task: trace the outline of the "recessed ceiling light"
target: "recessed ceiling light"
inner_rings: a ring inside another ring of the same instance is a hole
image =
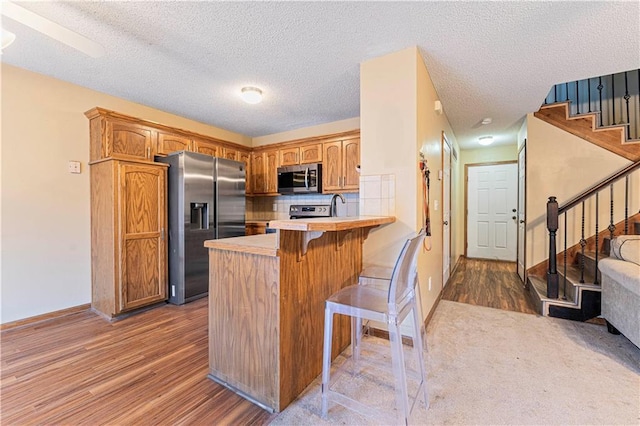
[[[489,145],[493,143],[493,136],[484,136],[479,138],[479,144],[484,146]]]
[[[481,123],[484,125],[486,125],[492,123],[492,118],[488,117],[486,118],[484,118]]]
[[[253,87],[243,87],[241,90],[241,96],[243,100],[247,103],[252,104],[256,104],[262,101],[262,92],[259,88]]]

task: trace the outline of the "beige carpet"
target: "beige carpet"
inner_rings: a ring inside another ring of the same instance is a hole
[[[623,337],[609,334],[603,326],[498,310],[442,300],[428,327],[428,342],[427,367],[430,391],[430,407],[427,411],[422,404],[416,405],[409,424],[453,424],[476,425],[515,424],[640,425],[640,350]],[[320,376],[298,398],[272,421],[272,425],[301,425],[324,424],[359,425],[378,424],[382,422],[359,416],[337,404],[331,404],[327,420],[320,419]],[[367,368],[359,378],[344,374],[336,385],[360,400],[393,410],[394,388],[381,384],[380,375],[370,375]],[[388,342],[375,338],[376,344],[388,346]],[[334,364],[345,362],[341,356]]]

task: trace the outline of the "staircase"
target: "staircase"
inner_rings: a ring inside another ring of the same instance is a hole
[[[578,321],[585,321],[600,315],[600,297],[601,293],[600,280],[600,274],[597,268],[596,263],[609,255],[610,236],[603,236],[610,233],[608,229],[600,234],[601,243],[596,253],[594,244],[595,236],[588,239],[583,253],[580,249],[580,244],[564,251],[557,256],[559,290],[557,298],[547,297],[547,278],[548,262],[542,267],[532,268],[529,272],[526,285],[527,294],[539,313],[548,316]],[[640,236],[640,213],[629,218],[630,225],[628,232]],[[617,223],[616,228],[623,229],[623,223]],[[622,235],[625,231],[620,231],[615,235]]]
[[[600,315],[601,286],[597,263],[609,254],[610,240],[617,235],[630,234],[640,235],[640,205],[638,187],[640,183],[640,69],[603,77],[598,77],[554,86],[538,112],[533,116],[634,162],[560,206],[555,198],[550,196],[547,205],[547,228],[549,232],[549,256],[547,260],[527,270],[526,287],[529,297],[542,315],[580,321],[585,321]]]

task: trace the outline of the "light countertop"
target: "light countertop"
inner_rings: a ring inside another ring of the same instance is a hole
[[[204,246],[208,248],[263,255],[268,256],[277,256],[278,242],[277,234],[273,233],[271,234],[264,234],[226,238],[215,240],[209,240],[205,241]]]
[[[269,227],[273,229],[301,231],[339,231],[380,225],[395,222],[395,217],[391,216],[357,216],[353,217],[340,217],[318,218],[287,220],[275,220],[269,221]]]

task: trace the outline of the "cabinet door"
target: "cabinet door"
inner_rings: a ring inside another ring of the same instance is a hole
[[[277,179],[277,169],[279,166],[279,151],[268,151],[264,153],[265,169],[264,171],[265,175],[265,179],[266,193],[272,194],[277,193],[278,188],[277,187],[278,184]]]
[[[265,158],[264,153],[253,153],[251,157],[252,177],[252,189],[254,194],[261,194],[266,193],[265,168]]]
[[[326,192],[336,191],[341,189],[342,169],[342,141],[336,142],[323,143],[323,165],[322,174],[323,182],[323,191]]]
[[[222,147],[214,143],[206,141],[195,141],[195,152],[201,153],[215,157],[222,157],[222,153],[223,149]]]
[[[245,163],[245,179],[246,177],[245,186],[245,194],[252,194],[253,192],[252,181],[253,177],[252,175],[253,173],[251,165],[251,153],[243,151],[238,151],[238,161]]]
[[[166,167],[129,163],[121,163],[119,173],[120,201],[120,271],[119,282],[120,312],[166,300],[167,296],[166,265],[166,243],[165,239],[166,219]]]
[[[308,145],[300,147],[300,156],[299,163],[302,164],[322,162],[322,144],[315,144],[311,145]]]
[[[185,137],[162,132],[158,132],[158,137],[157,150],[158,154],[166,155],[172,152],[180,151],[185,150],[190,150],[192,141],[189,138]]]
[[[238,151],[230,148],[224,148],[224,158],[232,160],[238,161]]]
[[[279,150],[280,156],[279,154],[280,165],[284,166],[291,165],[295,165],[299,164],[299,150],[298,146],[293,148],[287,148]]]
[[[152,140],[153,132],[149,129],[139,125],[113,120],[107,121],[107,143],[106,156],[111,157],[125,159],[134,159],[151,160],[153,155],[152,150]]]
[[[343,140],[343,169],[342,188],[345,190],[359,189],[359,175],[356,170],[356,168],[360,163],[359,139]]]

